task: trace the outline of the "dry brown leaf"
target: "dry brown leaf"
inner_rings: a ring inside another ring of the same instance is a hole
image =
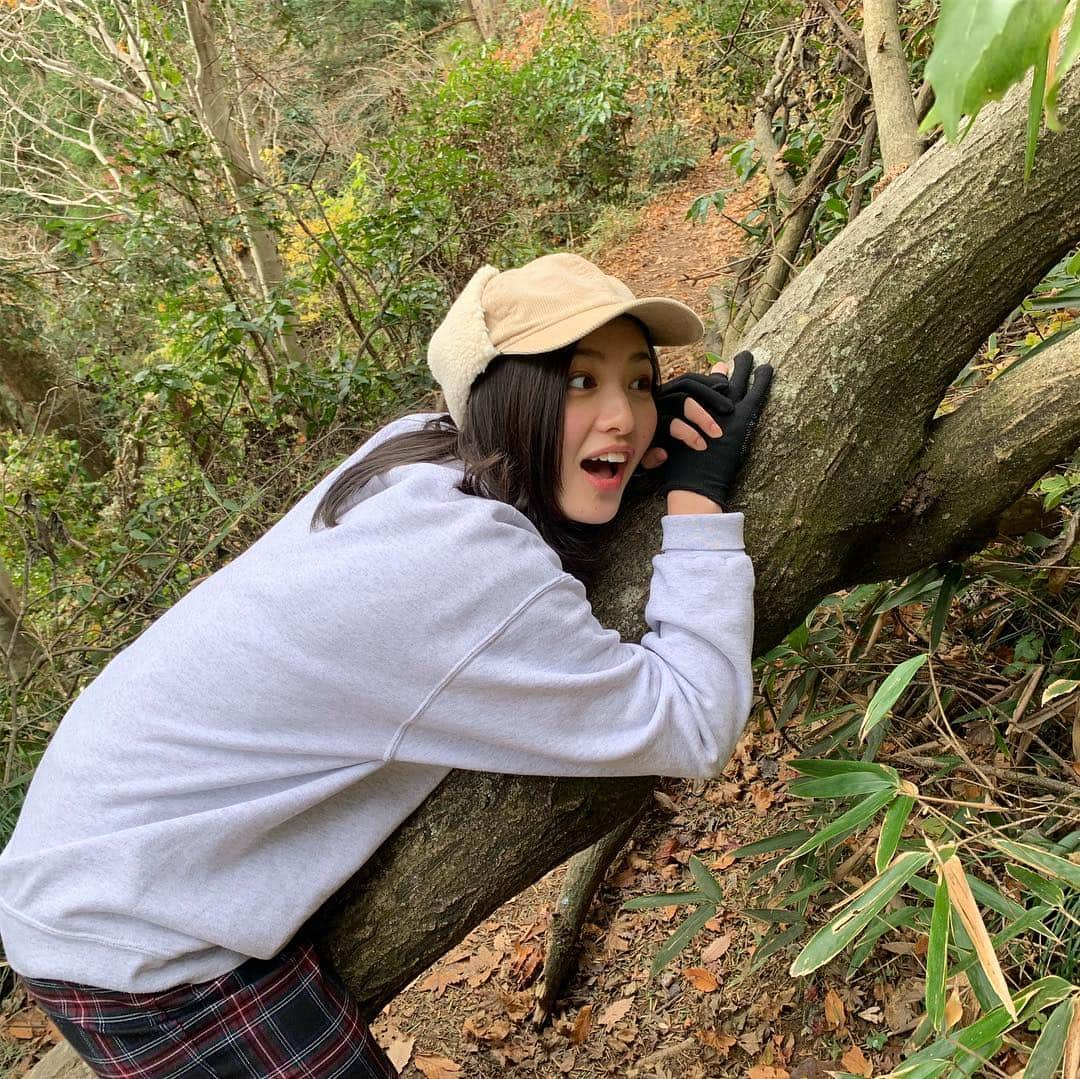
[[[593,1004],[587,1004],[581,1008],[574,1022],[569,1038],[573,1046],[581,1045],[587,1038],[591,1030],[593,1021]]]
[[[870,1078],[873,1073],[873,1067],[859,1046],[854,1044],[841,1056],[841,1063],[846,1070],[855,1075]]]
[[[693,967],[682,970],[682,977],[697,989],[707,993],[716,991],[719,987],[719,983],[716,977],[707,969],[700,967]]]
[[[447,1057],[422,1055],[418,1054],[414,1057],[413,1064],[428,1079],[456,1079],[462,1072],[462,1067]]]
[[[959,858],[954,854],[942,863],[941,869],[947,885],[950,901],[972,942],[980,963],[994,991],[1013,1019],[1017,1019],[1017,1013],[1003,973]]]
[[[695,1035],[701,1043],[715,1050],[721,1057],[726,1058],[732,1048],[736,1043],[736,1039],[732,1036],[709,1030],[700,1030],[695,1032]]]
[[[628,997],[619,1000],[608,1006],[601,1014],[598,1020],[600,1026],[613,1026],[625,1018],[633,1006],[633,997]]]
[[[406,1036],[392,1027],[387,1033],[389,1037],[388,1044],[384,1047],[387,1054],[396,1069],[400,1072],[407,1064],[411,1056],[415,1042],[415,1038]]]
[[[766,1065],[757,1065],[752,1067],[748,1071],[748,1079],[789,1079],[789,1072],[782,1068]]]
[[[448,986],[458,983],[464,980],[468,972],[466,967],[462,966],[444,967],[434,970],[418,987],[420,991],[429,991],[434,990],[436,997],[441,997]]]
[[[705,962],[714,962],[723,956],[728,950],[732,941],[732,932],[727,932],[718,937],[707,946],[702,952],[701,958]]]
[[[947,1001],[945,1007],[944,1014],[945,1030],[950,1029],[961,1021],[963,1016],[963,1005],[958,990],[954,988]]]
[[[826,1021],[834,1030],[844,1026],[846,1019],[846,1013],[844,1003],[835,990],[829,988],[824,1000],[824,1010]]]
[[[1077,1079],[1080,1074],[1080,998],[1074,998],[1072,1004],[1072,1015],[1065,1043],[1063,1069],[1062,1074],[1064,1079]]]
[[[16,1040],[29,1040],[44,1036],[49,1033],[49,1022],[43,1014],[35,1009],[27,1009],[12,1016],[3,1023],[3,1033],[5,1037]]]

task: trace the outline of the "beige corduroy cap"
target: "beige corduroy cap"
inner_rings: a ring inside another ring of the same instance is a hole
[[[637,298],[625,284],[580,256],[568,252],[542,256],[521,267],[504,271],[485,265],[475,273],[432,336],[428,349],[428,364],[445,397],[452,418],[461,425],[472,383],[499,354],[535,355],[567,346],[621,315],[634,315],[649,329],[654,345],[691,345],[704,335],[703,323],[691,309],[677,300],[658,297]]]

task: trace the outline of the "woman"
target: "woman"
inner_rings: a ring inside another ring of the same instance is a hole
[[[432,338],[428,362],[445,395],[449,416],[415,416],[390,424],[292,509],[253,546],[188,594],[111,663],[72,705],[39,766],[12,840],[0,859],[0,927],[10,963],[68,1039],[100,1075],[116,1077],[267,1076],[390,1076],[394,1069],[370,1037],[354,1002],[300,932],[305,922],[454,768],[556,775],[714,775],[724,763],[749,712],[753,574],[741,542],[742,516],[721,511],[772,374],[762,366],[748,391],[749,355],[740,356],[734,376],[687,376],[660,390],[653,344],[688,344],[702,336],[698,317],[674,300],[643,299],[578,256],[556,253],[510,271],[478,270]],[[652,630],[638,646],[597,624],[582,587],[601,528],[613,519],[638,465],[662,465],[668,512],[646,615]]]

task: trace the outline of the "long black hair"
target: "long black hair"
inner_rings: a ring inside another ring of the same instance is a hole
[[[503,501],[524,513],[559,556],[565,570],[587,583],[592,576],[605,527],[578,523],[565,516],[559,507],[558,496],[567,376],[577,343],[552,352],[525,356],[508,354],[496,357],[472,385],[461,429],[447,414],[431,419],[422,428],[389,439],[337,477],[323,497],[313,516],[312,527],[334,527],[359,490],[371,479],[396,466],[415,463],[463,463],[465,472],[459,489],[468,494]],[[650,335],[645,325],[634,319],[645,337],[653,369],[654,392],[659,383],[659,367]]]

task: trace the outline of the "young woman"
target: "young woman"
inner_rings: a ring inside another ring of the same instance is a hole
[[[643,299],[578,256],[556,253],[510,271],[478,270],[432,338],[428,358],[450,414],[408,417],[383,429],[244,553],[190,592],[113,661],[73,704],[41,762],[13,837],[0,859],[0,928],[9,962],[76,1049],[101,1076],[147,1079],[391,1076],[394,1068],[372,1040],[353,1000],[304,939],[303,925],[453,768],[555,775],[714,775],[725,762],[750,710],[753,574],[742,544],[742,516],[721,511],[772,375],[762,366],[749,387],[749,354],[738,357],[734,375],[688,376],[660,388],[653,344],[693,343],[703,328],[690,309],[670,299]],[[651,631],[638,646],[597,624],[583,590],[600,529],[612,520],[639,465],[661,466],[668,512],[646,612]]]

